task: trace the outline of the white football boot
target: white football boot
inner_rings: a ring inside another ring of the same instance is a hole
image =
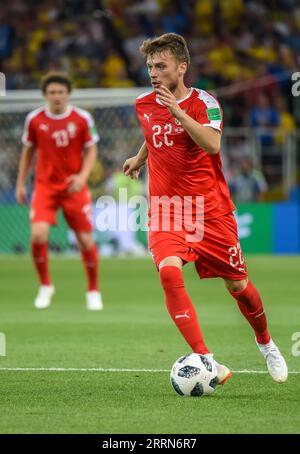
[[[278,348],[271,339],[268,344],[259,344],[255,338],[255,340],[257,345],[259,349],[266,361],[267,367],[270,374],[274,381],[278,383],[282,383],[286,381],[288,377],[288,369],[285,360],[280,352]]]
[[[41,285],[39,289],[38,294],[34,302],[34,306],[38,309],[44,309],[50,306],[52,297],[55,293],[55,289],[53,285]]]
[[[213,357],[213,354],[211,353],[207,353],[209,354],[203,355],[209,358],[215,365],[217,369],[218,384],[220,385],[224,385],[227,380],[231,377],[232,373],[228,367],[224,365],[219,364]]]
[[[100,292],[96,290],[91,290],[93,291],[88,291],[86,294],[86,306],[88,310],[97,311],[99,311],[103,309],[103,306],[101,294]]]

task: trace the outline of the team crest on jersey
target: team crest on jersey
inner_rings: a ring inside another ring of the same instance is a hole
[[[41,125],[40,123],[39,129],[44,131],[47,132],[48,130],[49,129],[47,124],[42,123]]]
[[[76,136],[77,128],[76,124],[73,122],[69,122],[67,125],[67,131],[70,138],[74,138]]]

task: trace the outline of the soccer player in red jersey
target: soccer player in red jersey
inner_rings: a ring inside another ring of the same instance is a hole
[[[91,198],[87,185],[87,181],[96,159],[99,137],[96,131],[93,118],[87,111],[80,109],[69,104],[69,99],[72,87],[69,77],[62,73],[49,73],[43,79],[41,85],[42,91],[46,101],[46,105],[29,113],[26,119],[22,138],[23,148],[20,160],[16,188],[16,198],[19,204],[26,204],[26,193],[25,182],[34,156],[36,153],[35,181],[30,210],[31,232],[31,253],[40,281],[40,288],[35,301],[35,307],[41,309],[49,307],[54,290],[48,268],[48,239],[50,226],[56,224],[56,212],[61,207],[66,220],[71,229],[75,232],[88,280],[88,289],[86,295],[87,309],[92,310],[101,310],[103,306],[98,286],[98,251],[92,235],[92,213]]]
[[[170,33],[144,41],[140,49],[146,60],[153,90],[138,97],[136,101],[136,110],[143,132],[145,141],[137,155],[127,160],[123,167],[125,174],[137,178],[141,167],[148,159],[150,204],[149,215],[149,246],[159,272],[168,310],[177,327],[193,351],[208,356],[217,366],[219,383],[223,384],[232,374],[227,367],[216,362],[205,344],[194,307],[184,285],[181,267],[188,262],[194,261],[199,278],[222,277],[227,289],[236,301],[240,310],[254,331],[257,345],[266,361],[269,373],[275,381],[280,383],[286,381],[288,372],[284,358],[272,340],[268,331],[267,320],[259,293],[250,280],[238,238],[236,221],[233,214],[234,208],[223,173],[220,152],[220,145],[222,130],[222,111],[216,98],[203,90],[185,87],[184,76],[191,61],[186,42],[180,35]],[[183,215],[186,202],[190,212],[187,221]],[[163,224],[169,214],[169,225]],[[192,226],[196,227],[196,232],[191,236]]]

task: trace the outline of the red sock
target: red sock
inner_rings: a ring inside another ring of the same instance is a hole
[[[98,252],[96,244],[89,249],[90,250],[81,251],[81,254],[82,258],[85,268],[88,281],[88,291],[98,290]]]
[[[165,294],[167,307],[170,314],[177,327],[194,352],[202,354],[208,353],[208,350],[204,342],[202,334],[195,309],[189,296],[185,288],[181,270],[179,268],[172,266],[165,266],[160,269],[160,278]]]
[[[37,243],[33,242],[31,245],[31,252],[35,267],[37,271],[41,285],[51,285],[51,282],[49,274],[48,265],[48,246],[47,242],[41,243]]]
[[[247,286],[243,291],[239,292],[230,292],[232,296],[236,299],[240,310],[249,323],[253,329],[258,343],[265,344],[269,342],[270,338],[267,326],[267,321],[262,302],[259,293],[250,280],[249,279]]]

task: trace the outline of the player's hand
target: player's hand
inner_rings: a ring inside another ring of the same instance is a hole
[[[79,174],[70,175],[66,180],[68,185],[69,185],[68,190],[70,193],[78,192],[84,187],[86,183],[86,179],[79,173]]]
[[[154,89],[154,90],[162,104],[166,107],[167,107],[171,114],[175,117],[181,112],[181,108],[179,106],[175,97],[171,91],[166,87],[163,85],[161,85]]]
[[[17,185],[15,194],[18,204],[22,205],[26,204],[27,199],[26,194],[26,189],[24,185]]]
[[[126,176],[130,176],[130,178],[134,179],[138,179],[142,165],[138,162],[135,156],[126,160],[123,166],[123,172]]]

